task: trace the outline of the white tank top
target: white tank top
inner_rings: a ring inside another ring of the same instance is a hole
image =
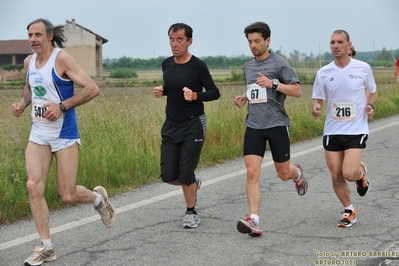
[[[73,81],[59,77],[55,69],[55,61],[58,54],[61,50],[56,47],[45,65],[40,68],[36,68],[36,63],[37,53],[33,54],[29,66],[27,74],[32,93],[32,110],[31,114],[32,118],[32,126],[31,133],[34,134],[44,136],[50,139],[58,138],[73,139],[79,138],[79,134],[77,125],[75,109],[72,108],[65,112],[60,118],[53,122],[48,121],[43,115],[45,108],[42,108],[43,104],[52,102],[57,104],[73,96],[74,94],[74,86]]]

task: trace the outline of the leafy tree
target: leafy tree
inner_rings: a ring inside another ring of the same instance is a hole
[[[119,58],[119,60],[114,64],[119,68],[132,68],[134,64],[134,60],[132,58],[124,56],[125,57]]]
[[[333,55],[331,54],[333,53],[325,52],[322,57],[322,60],[331,61],[335,60],[334,59]]]
[[[300,57],[300,52],[298,50],[294,50],[293,53],[290,53],[290,59],[295,62],[298,62]]]
[[[127,57],[125,56],[118,59],[104,59],[103,66],[105,70],[115,70],[119,68],[123,68],[135,70],[160,70],[162,62],[167,57],[163,56],[160,56],[156,58],[144,59]],[[301,54],[298,50],[294,50],[288,57],[282,54],[281,50],[277,50],[273,53],[284,57],[289,61],[292,67],[297,68],[307,67],[314,68],[318,68],[334,60],[334,58],[331,52],[325,52],[321,55],[315,55],[311,52],[309,56],[305,53]],[[233,69],[232,73],[239,74],[236,70],[237,68],[241,68],[246,61],[254,56],[242,55],[233,57],[221,56],[212,56],[200,57],[207,64],[210,69]],[[381,66],[392,67],[394,58],[395,60],[399,55],[399,49],[393,50],[388,50],[384,47],[381,51],[373,51],[363,52],[357,51],[356,58],[369,63],[373,62],[373,66]],[[304,62],[300,62],[298,61],[304,57]]]
[[[391,61],[393,59],[392,55],[392,51],[390,50],[389,52],[384,46],[382,50],[376,57],[376,60],[379,61]]]

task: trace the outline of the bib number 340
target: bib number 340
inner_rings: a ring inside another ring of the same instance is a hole
[[[45,117],[44,119],[44,114],[47,109],[46,106],[44,109],[42,106],[47,103],[49,102],[49,101],[41,99],[33,99],[32,104],[32,110],[31,117],[32,115],[32,120],[36,121],[45,122],[49,122]]]

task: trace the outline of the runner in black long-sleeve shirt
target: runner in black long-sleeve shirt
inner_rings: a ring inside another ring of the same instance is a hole
[[[197,191],[200,187],[201,182],[194,172],[198,164],[205,137],[206,127],[206,117],[203,102],[217,100],[220,96],[219,90],[216,86],[205,63],[191,54],[188,50],[193,41],[192,36],[193,29],[188,25],[183,23],[176,23],[171,26],[168,31],[170,45],[173,55],[163,61],[162,66],[164,85],[155,87],[153,91],[156,98],[167,95],[166,118],[161,131],[162,138],[161,151],[161,177],[164,182],[182,187],[187,207],[183,223],[183,228],[196,228],[200,222],[195,206],[197,199]]]

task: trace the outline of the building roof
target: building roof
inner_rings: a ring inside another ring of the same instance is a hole
[[[86,28],[75,22],[75,19],[70,20],[72,21],[66,20],[66,24],[67,23],[75,24],[81,28],[89,32],[94,35],[95,35],[95,36],[97,40],[102,41],[102,44],[104,44],[108,42],[108,40],[101,36]]]
[[[20,54],[24,55],[27,54],[32,54],[29,43],[27,39],[23,40],[0,40],[0,54],[15,54],[13,55]]]
[[[3,55],[17,55],[22,54],[20,55],[32,54],[29,43],[28,39],[24,39],[26,40],[0,40],[0,54]],[[96,39],[100,41],[104,44],[108,42],[108,40],[88,29],[76,23],[75,24],[75,19],[72,19],[72,21],[65,21],[68,23],[73,23],[94,35]]]

